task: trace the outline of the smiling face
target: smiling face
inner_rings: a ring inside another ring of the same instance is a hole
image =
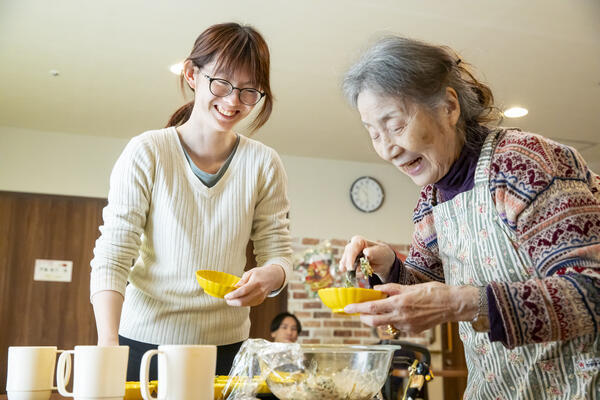
[[[445,103],[433,111],[423,106],[415,104],[408,104],[397,97],[384,95],[367,90],[360,93],[357,100],[357,107],[364,125],[368,131],[373,145],[378,155],[383,159],[391,163],[408,176],[419,186],[435,183],[445,176],[453,163],[458,157],[463,144],[457,132],[456,125],[460,112],[456,93],[450,88]]]
[[[239,98],[239,91],[235,89],[228,95],[223,97],[216,96],[210,92],[210,79],[205,76],[227,80],[235,87],[261,89],[253,87],[251,78],[247,72],[243,71],[237,71],[232,75],[224,74],[215,70],[215,63],[213,62],[204,65],[201,69],[188,62],[185,67],[184,75],[189,85],[194,89],[195,95],[193,115],[196,119],[201,121],[209,129],[220,132],[227,132],[232,130],[234,126],[246,117],[253,109],[256,105],[247,105],[241,102]]]
[[[278,329],[270,333],[275,342],[280,342],[293,343],[297,341],[298,335],[298,327],[296,322],[294,318],[288,316],[283,319]]]

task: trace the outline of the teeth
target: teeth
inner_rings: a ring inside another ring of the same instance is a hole
[[[234,115],[235,115],[235,111],[228,111],[222,108],[218,105],[217,106],[217,110],[221,113],[225,115],[230,117]]]

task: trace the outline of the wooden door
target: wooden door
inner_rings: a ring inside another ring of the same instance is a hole
[[[7,353],[8,345],[55,345],[63,349],[69,349],[78,344],[95,344],[97,340],[93,311],[89,299],[90,264],[95,241],[99,234],[98,228],[102,222],[101,213],[106,203],[106,199],[57,196],[4,192],[0,192],[0,386],[0,393],[5,393]],[[72,281],[68,283],[33,281],[35,259],[69,260],[73,262]]]

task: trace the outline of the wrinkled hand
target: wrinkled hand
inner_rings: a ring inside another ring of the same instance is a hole
[[[283,285],[285,278],[285,273],[281,265],[271,264],[260,267],[257,267],[245,272],[242,276],[240,280],[236,285],[239,288],[229,293],[225,297],[227,304],[231,306],[255,306],[261,304],[270,293],[278,289]]]
[[[472,320],[478,311],[478,289],[471,286],[449,286],[435,281],[421,284],[411,285],[389,284],[376,286],[375,288],[389,295],[386,299],[349,305],[343,310],[347,313],[361,313],[360,320],[369,326],[392,325],[400,331],[412,334],[418,333],[442,323],[449,321]]]
[[[355,262],[361,251],[369,262],[375,274],[385,281],[394,262],[395,258],[395,253],[389,246],[383,243],[368,240],[360,236],[354,236],[345,247],[344,251],[339,264],[339,271],[344,272],[356,269]],[[357,274],[360,275],[360,268]]]

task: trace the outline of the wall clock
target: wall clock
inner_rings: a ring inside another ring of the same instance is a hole
[[[368,213],[373,212],[380,208],[384,200],[384,191],[382,185],[374,178],[367,176],[363,176],[355,180],[350,187],[350,198],[354,206],[360,211]]]

